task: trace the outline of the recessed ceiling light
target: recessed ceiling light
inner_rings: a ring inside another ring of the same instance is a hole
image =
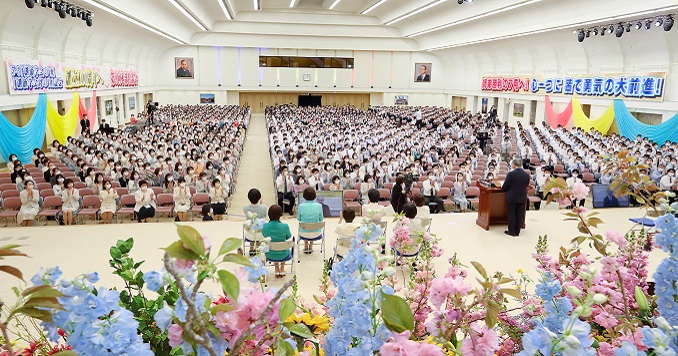
[[[289,7],[291,8],[295,7],[298,0],[291,0]]]
[[[169,0],[176,8],[197,26],[202,30],[205,31],[209,30],[195,17],[195,16],[187,11],[182,4],[178,3],[178,1],[174,0]]]
[[[384,24],[389,25],[391,25],[402,20],[412,16],[429,9],[440,4],[448,0],[437,0],[417,9],[414,10],[401,16],[389,21]]]
[[[381,0],[379,1],[368,8],[362,12],[360,13],[362,14],[366,14],[370,12],[387,1],[388,0]]]
[[[335,0],[333,4],[329,7],[329,10],[331,10],[342,0]]]
[[[233,19],[226,3],[227,0],[217,0],[222,10],[226,16],[228,20],[233,20]]]
[[[260,10],[260,5],[259,0],[253,0],[253,2],[254,10],[256,11]]]

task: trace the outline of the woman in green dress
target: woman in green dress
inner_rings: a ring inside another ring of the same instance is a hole
[[[282,208],[279,205],[275,204],[270,206],[268,213],[269,221],[263,225],[262,234],[265,237],[270,237],[272,242],[284,242],[292,238],[292,235],[290,230],[288,224],[280,222],[283,212]],[[284,260],[290,256],[291,250],[286,250],[284,251],[272,251],[266,252],[266,259],[273,261],[277,261]],[[274,262],[276,278],[282,278],[284,274],[284,262]]]

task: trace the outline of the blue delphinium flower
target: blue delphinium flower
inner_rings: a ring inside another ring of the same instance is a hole
[[[652,277],[656,283],[655,289],[657,298],[657,304],[660,315],[665,318],[668,323],[672,325],[678,325],[678,220],[670,213],[656,219],[655,223],[660,232],[655,237],[656,243],[666,252],[670,254],[670,256],[661,261]]]
[[[595,355],[595,350],[591,347],[593,343],[593,339],[590,334],[591,330],[591,325],[580,320],[577,315],[572,315],[568,320],[564,320],[562,326],[563,331],[561,341],[555,346],[556,350],[560,351],[561,355],[570,355],[574,356],[587,355]]]
[[[142,278],[146,284],[146,287],[150,290],[156,292],[166,284],[162,276],[159,272],[155,271],[151,271],[145,273]]]
[[[154,321],[155,319],[156,324],[161,330],[166,331],[171,324],[174,316],[174,312],[172,308],[168,304],[165,300],[163,303],[163,308],[159,309],[154,316]]]
[[[617,356],[644,356],[647,354],[646,353],[638,350],[636,346],[632,343],[628,341],[623,341],[621,344],[620,348],[614,350],[614,355]]]
[[[56,281],[63,273],[57,265],[56,267],[48,268],[41,267],[38,272],[31,278],[31,282],[36,286],[47,285],[53,285]]]
[[[555,279],[553,275],[549,273],[545,273],[536,287],[536,294],[542,299],[545,310],[544,324],[546,328],[556,333],[561,332],[561,328],[564,320],[568,319],[569,314],[573,309],[571,302],[569,297],[562,297],[556,298],[556,295],[562,291],[562,285]]]
[[[553,347],[553,343],[556,339],[557,335],[545,327],[541,320],[537,320],[534,322],[535,328],[524,334],[522,340],[524,350],[517,355],[520,356],[531,356],[540,354],[543,355],[550,355]]]
[[[181,296],[177,301],[175,307],[175,315],[180,322],[186,322],[186,317],[188,306]],[[195,299],[195,304],[199,312],[202,313],[206,311],[206,307],[205,304],[207,300],[207,296],[202,293],[197,293]]]
[[[254,256],[251,260],[252,267],[245,267],[245,271],[248,273],[248,281],[252,283],[257,283],[259,280],[259,278],[267,274],[267,270],[258,256]]]
[[[338,355],[357,356],[370,355],[379,350],[392,334],[382,322],[374,328],[372,319],[373,307],[378,308],[381,298],[382,288],[377,287],[373,289],[367,288],[361,277],[375,276],[377,271],[377,263],[373,249],[368,247],[366,242],[373,241],[381,234],[381,230],[373,224],[361,226],[355,233],[352,241],[351,248],[341,261],[335,264],[330,274],[330,279],[337,289],[335,296],[327,302],[328,313],[334,320],[333,326],[325,337],[325,352],[329,355]],[[392,289],[385,288],[383,292],[392,292]]]
[[[139,325],[131,312],[121,307],[119,303],[119,292],[102,287],[95,291],[93,284],[98,280],[98,275],[94,272],[68,280],[63,280],[54,287],[66,296],[58,298],[64,309],[53,311],[53,323],[41,323],[51,341],[58,341],[57,327],[63,329],[67,336],[67,344],[72,347],[75,352],[81,355],[98,355],[102,354],[152,356],[152,352],[149,345],[144,343],[137,331]],[[32,280],[40,284],[44,283],[55,284],[61,272],[58,268],[41,270]]]

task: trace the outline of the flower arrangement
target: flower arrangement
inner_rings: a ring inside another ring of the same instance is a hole
[[[106,354],[229,355],[445,355],[449,356],[532,355],[677,355],[678,347],[678,220],[670,213],[656,219],[657,233],[640,232],[623,235],[615,231],[597,232],[602,221],[596,212],[577,206],[564,212],[566,220],[577,221],[578,232],[569,245],[551,251],[546,235],[539,238],[533,257],[540,277],[536,284],[519,269],[517,277],[501,272],[490,273],[476,261],[465,267],[454,253],[444,274],[433,267],[442,254],[437,236],[418,230],[404,217],[389,244],[398,251],[418,252],[414,263],[400,264],[391,256],[381,256],[376,246],[384,241],[381,228],[368,220],[355,232],[350,249],[341,261],[325,266],[319,294],[310,304],[297,295],[295,278],[278,289],[268,289],[263,282],[267,271],[258,255],[250,259],[234,252],[243,242],[238,238],[227,239],[216,251],[208,238],[190,227],[177,225],[179,240],[166,247],[162,270],[142,272],[141,265],[129,256],[134,240],[119,241],[110,251],[110,265],[126,284],[119,292],[99,285],[96,272],[65,279],[58,267],[41,269],[31,280],[33,286],[23,290],[16,289],[17,301],[13,307],[5,307],[0,324],[3,337],[0,355],[58,354]],[[663,194],[658,194],[627,159],[621,156],[609,159],[624,171],[615,189],[634,195],[650,209],[671,210]],[[552,179],[547,188],[550,194],[546,201],[568,206],[588,195],[588,186],[578,183],[569,188],[563,179]],[[32,340],[26,327],[11,334],[22,335],[23,346],[9,340],[8,326],[23,320],[40,322],[43,332]],[[668,254],[652,275],[655,285],[652,295],[647,255],[656,247]],[[224,294],[213,296],[200,290],[208,279],[221,284]],[[258,232],[263,221],[250,214],[244,228],[249,231]],[[23,256],[14,245],[0,248],[0,257]],[[2,265],[0,269],[22,280],[21,271]],[[235,274],[221,267],[225,263],[241,265]]]

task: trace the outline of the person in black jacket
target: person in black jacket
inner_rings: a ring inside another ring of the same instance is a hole
[[[88,133],[90,130],[90,121],[87,116],[87,114],[83,114],[81,121],[80,119],[81,131],[83,133]]]
[[[530,178],[529,174],[522,169],[522,161],[519,159],[513,159],[512,164],[513,170],[507,174],[506,178],[502,187],[502,191],[506,192],[506,197],[508,224],[508,230],[504,233],[510,236],[518,237],[524,222],[527,199],[527,189],[529,184]]]
[[[391,193],[391,204],[393,208],[396,213],[402,213],[404,205],[407,203],[407,197],[405,192],[404,183],[404,176],[400,175],[396,177],[396,181]]]

